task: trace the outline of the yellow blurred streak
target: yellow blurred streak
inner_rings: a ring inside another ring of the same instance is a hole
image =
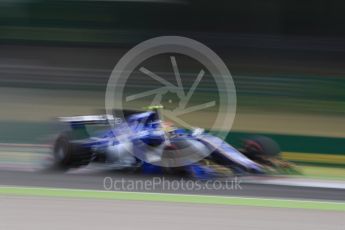
[[[288,152],[283,152],[282,155],[283,158],[287,160],[294,161],[301,161],[317,163],[321,163],[340,164],[344,164],[345,166],[345,155],[336,155],[326,154],[308,153]]]

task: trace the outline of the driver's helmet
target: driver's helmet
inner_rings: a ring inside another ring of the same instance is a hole
[[[161,124],[164,131],[167,132],[171,132],[175,130],[176,130],[176,128],[172,122],[168,121],[163,121],[165,122],[161,122],[163,123]]]

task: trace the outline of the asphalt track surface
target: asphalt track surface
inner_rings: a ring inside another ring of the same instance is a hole
[[[192,180],[188,178],[174,177],[168,175],[135,173],[126,171],[120,171],[108,168],[103,164],[92,164],[86,167],[65,172],[61,172],[51,169],[52,160],[49,153],[49,148],[43,147],[23,146],[21,147],[15,146],[0,147],[0,185],[5,186],[18,186],[37,187],[60,188],[104,190],[142,192],[165,193],[189,194],[254,197],[303,199],[324,200],[345,201],[344,183],[340,182],[341,187],[335,187],[325,186],[326,188],[305,185],[308,181],[300,181],[300,186],[283,185],[282,182],[286,182],[289,178],[283,177],[275,177],[271,178],[266,176],[258,177],[221,178],[213,181],[202,181]]]
[[[344,189],[339,189],[286,186],[249,183],[245,181],[245,178],[239,178],[240,181],[239,186],[232,186],[230,182],[219,181],[214,184],[210,181],[206,186],[206,182],[196,181],[190,181],[186,179],[166,177],[150,175],[143,176],[138,174],[113,172],[85,172],[64,174],[50,171],[29,172],[9,171],[0,171],[0,185],[18,186],[39,187],[64,188],[103,190],[124,191],[168,193],[213,195],[232,196],[258,197],[287,198],[322,200],[345,201]],[[147,187],[143,186],[148,181],[154,181],[155,185],[151,185]],[[109,180],[105,183],[105,178],[112,178]],[[224,186],[226,182],[229,186]],[[218,183],[222,182],[223,186]]]
[[[197,204],[133,201],[100,200],[88,199],[73,199],[37,197],[0,196],[1,207],[0,212],[1,219],[0,226],[1,229],[23,229],[27,230],[34,229],[117,229],[197,229],[281,229],[289,229],[300,230],[311,229],[315,230],[320,229],[343,229],[344,223],[343,212],[333,211],[256,207],[234,206],[210,205]]]

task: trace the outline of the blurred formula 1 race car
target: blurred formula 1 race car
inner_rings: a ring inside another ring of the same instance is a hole
[[[60,133],[54,142],[53,149],[54,164],[58,168],[64,170],[85,166],[92,162],[100,162],[113,169],[129,169],[144,172],[159,173],[166,172],[175,174],[180,173],[189,175],[195,178],[210,178],[219,176],[234,175],[262,174],[283,168],[293,168],[293,166],[279,158],[279,146],[269,138],[262,137],[246,140],[243,150],[238,150],[219,138],[200,129],[196,129],[191,131],[174,127],[174,126],[163,121],[160,115],[159,106],[154,106],[145,111],[134,111],[122,110],[123,119],[116,118],[107,115],[67,117],[59,118],[60,122],[67,124],[69,130]],[[196,162],[189,162],[189,156],[200,160]],[[116,126],[112,127],[107,123],[116,121]]]

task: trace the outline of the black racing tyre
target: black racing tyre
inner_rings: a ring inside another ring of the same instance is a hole
[[[72,154],[72,148],[68,135],[64,134],[61,134],[57,139],[54,144],[53,150],[54,164],[58,169],[66,169],[66,171],[69,167]]]
[[[61,133],[54,143],[53,152],[54,164],[57,169],[63,170],[67,170],[71,168],[75,168],[89,164],[91,162],[93,155],[92,151],[88,148],[82,147],[78,144],[74,143],[71,137],[72,136],[70,132]]]
[[[279,144],[270,138],[265,136],[255,136],[245,139],[244,148],[245,153],[252,155],[257,155],[271,157],[279,157],[281,152],[279,145]]]

